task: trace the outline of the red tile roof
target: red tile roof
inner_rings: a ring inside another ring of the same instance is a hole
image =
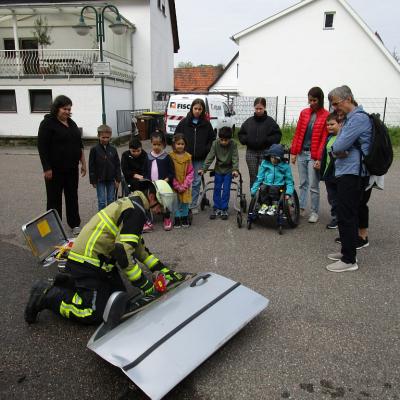
[[[211,66],[205,66],[203,67],[175,68],[174,71],[174,91],[195,92],[208,91],[209,86],[219,77],[223,70],[219,67]]]

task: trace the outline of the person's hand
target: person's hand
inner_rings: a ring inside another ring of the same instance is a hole
[[[84,177],[86,174],[86,166],[85,164],[81,164],[81,177]]]
[[[166,182],[169,182],[169,178],[168,177],[164,179]]]
[[[117,181],[115,181],[115,188],[118,189],[120,183]]]
[[[140,180],[144,179],[143,178],[143,176],[139,174],[133,174],[133,178]]]
[[[198,170],[198,175],[201,176],[204,174],[204,171],[201,169]]]
[[[321,162],[318,160],[317,159],[314,163],[313,167],[315,168],[313,169],[319,170],[321,166]]]
[[[296,155],[292,155],[290,156],[292,164],[295,164],[297,159],[297,156]]]
[[[233,171],[232,174],[233,177],[235,178],[239,176],[239,175],[238,171]]]
[[[96,188],[96,184],[92,184],[93,188]]]
[[[49,170],[44,171],[44,176],[45,180],[51,180],[53,178],[53,174],[51,169]]]

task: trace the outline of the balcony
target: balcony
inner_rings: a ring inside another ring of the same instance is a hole
[[[93,70],[93,63],[100,61],[99,50],[87,49],[41,49],[37,50],[0,50],[0,79],[13,78],[23,79],[30,78],[41,78],[45,79],[60,78],[77,78],[94,77]],[[104,61],[110,62],[111,78],[127,81],[132,81],[134,77],[132,66],[128,60],[109,52],[105,52],[105,57]]]

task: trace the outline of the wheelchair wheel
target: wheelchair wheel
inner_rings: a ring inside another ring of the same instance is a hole
[[[282,235],[283,233],[283,229],[282,225],[279,225],[278,230],[279,235]]]
[[[243,213],[246,213],[247,209],[247,203],[244,193],[241,197],[240,203],[240,207]]]
[[[242,216],[241,212],[238,212],[237,217],[237,223],[239,228],[243,227],[242,226]]]
[[[247,229],[250,230],[252,226],[252,222],[248,219],[247,224]]]
[[[202,197],[200,204],[200,208],[203,212],[204,210],[207,205],[207,202],[209,205],[209,203],[208,199],[204,196],[205,197]]]
[[[188,220],[190,227],[192,224],[193,218],[193,214],[191,210],[189,210],[188,216]]]
[[[287,219],[288,225],[293,228],[297,226],[299,222],[299,217],[300,213],[299,208],[299,201],[296,190],[294,192],[291,199],[287,200],[284,197],[283,208],[284,212]]]

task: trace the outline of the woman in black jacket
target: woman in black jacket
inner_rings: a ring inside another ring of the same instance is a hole
[[[201,176],[197,173],[201,168],[215,138],[214,130],[210,122],[205,119],[205,112],[206,108],[203,99],[196,99],[192,102],[190,110],[186,117],[180,121],[176,128],[175,133],[180,133],[184,135],[187,141],[186,151],[192,155],[192,162],[194,170],[194,179],[192,185],[192,203],[190,207],[194,214],[198,211],[196,207],[197,205],[200,190],[201,180]]]
[[[266,108],[266,98],[259,97],[254,100],[254,115],[246,120],[242,125],[238,134],[240,143],[247,146],[246,155],[246,162],[248,167],[250,178],[250,188],[251,188],[256,178],[259,165],[260,165],[263,159],[263,152],[268,149],[271,145],[280,143],[282,134],[280,128],[272,117],[268,116],[265,110]]]
[[[59,95],[53,102],[50,113],[45,116],[39,127],[38,136],[38,149],[44,173],[47,197],[47,210],[55,208],[62,219],[62,194],[64,190],[67,222],[72,229],[74,235],[78,234],[80,230],[80,220],[78,200],[78,190],[79,174],[78,167],[80,162],[81,166],[81,177],[86,176],[86,163],[84,155],[81,133],[75,122],[70,118],[72,103],[71,99],[63,95]]]

